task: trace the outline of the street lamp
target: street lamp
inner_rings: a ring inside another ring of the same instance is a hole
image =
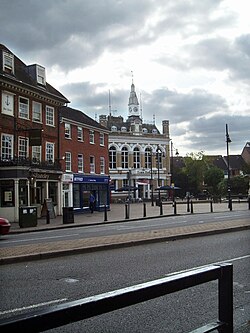
[[[227,170],[228,176],[227,183],[228,199],[228,207],[231,211],[232,210],[232,206],[231,191],[230,177],[230,173],[229,156],[229,143],[231,143],[232,142],[229,136],[228,130],[228,126],[226,123],[226,139],[227,155]]]
[[[151,206],[154,206],[153,189],[153,164],[152,166],[153,158],[153,150],[151,147],[150,152],[150,181],[151,197]]]
[[[158,145],[157,150],[157,167],[158,183],[158,200],[160,205],[160,188],[159,190],[160,186],[160,158],[162,157],[161,153],[162,155],[162,152],[159,147]]]
[[[173,143],[171,139],[171,184],[169,185],[173,186],[173,202],[174,200],[174,185],[175,187],[174,180],[174,157],[173,150],[175,149],[175,155],[178,157],[179,154],[178,149],[176,149],[173,147]]]

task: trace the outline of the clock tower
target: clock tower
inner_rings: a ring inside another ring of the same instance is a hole
[[[132,116],[136,116],[140,117],[139,104],[137,96],[135,90],[135,86],[132,80],[130,95],[129,99],[128,108],[129,114],[128,112],[129,117]]]

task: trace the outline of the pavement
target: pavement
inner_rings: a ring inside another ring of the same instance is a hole
[[[242,230],[250,228],[250,212],[248,202],[238,202],[233,202],[233,211],[240,211],[244,210],[249,212],[249,218],[238,220],[230,220],[226,222],[220,221],[213,223],[190,226],[173,227],[164,229],[141,232],[132,232],[124,234],[86,238],[75,240],[67,240],[44,243],[38,243],[30,245],[20,245],[9,247],[5,247],[0,238],[0,264],[6,264],[24,261],[42,259],[66,255],[88,252],[127,246],[136,245],[143,243],[155,242],[180,239],[200,236],[218,233]],[[64,223],[62,215],[49,220],[39,218],[36,227],[20,228],[19,223],[11,223],[10,234],[37,232],[44,230],[81,227],[95,225],[104,225],[110,223],[125,223],[132,220],[137,220],[157,218],[176,215],[193,214],[187,211],[187,204],[179,200],[175,213],[171,202],[163,203],[162,212],[158,206],[152,206],[150,202],[144,203],[134,203],[129,205],[129,219],[126,218],[126,209],[124,204],[112,204],[110,209],[107,213],[101,212],[74,214],[74,223]],[[189,209],[195,214],[222,212],[226,212],[231,213],[226,202],[218,203],[212,205],[208,202],[193,201],[193,207]],[[8,235],[2,237],[2,239],[7,239]]]

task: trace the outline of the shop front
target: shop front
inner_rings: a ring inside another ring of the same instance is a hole
[[[94,206],[94,210],[99,211],[104,211],[105,205],[109,211],[110,207],[110,203],[109,184],[109,176],[83,176],[78,174],[74,174],[73,179],[73,202],[74,212],[89,212],[89,198],[92,193],[95,199]]]
[[[55,213],[58,214],[60,199],[59,183],[60,179],[60,174],[55,172],[38,171],[34,171],[25,168],[15,169],[6,169],[1,171],[0,188],[0,216],[6,218],[11,222],[19,222],[19,208],[26,206],[33,206],[37,207],[37,217],[41,217],[41,211],[45,198],[51,198],[55,209]]]

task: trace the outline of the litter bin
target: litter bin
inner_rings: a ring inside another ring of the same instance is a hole
[[[30,227],[34,227],[37,226],[37,207],[35,206],[22,206],[24,207],[19,207],[19,224],[20,228]]]
[[[73,207],[63,207],[63,224],[72,223],[74,223],[74,214]]]

